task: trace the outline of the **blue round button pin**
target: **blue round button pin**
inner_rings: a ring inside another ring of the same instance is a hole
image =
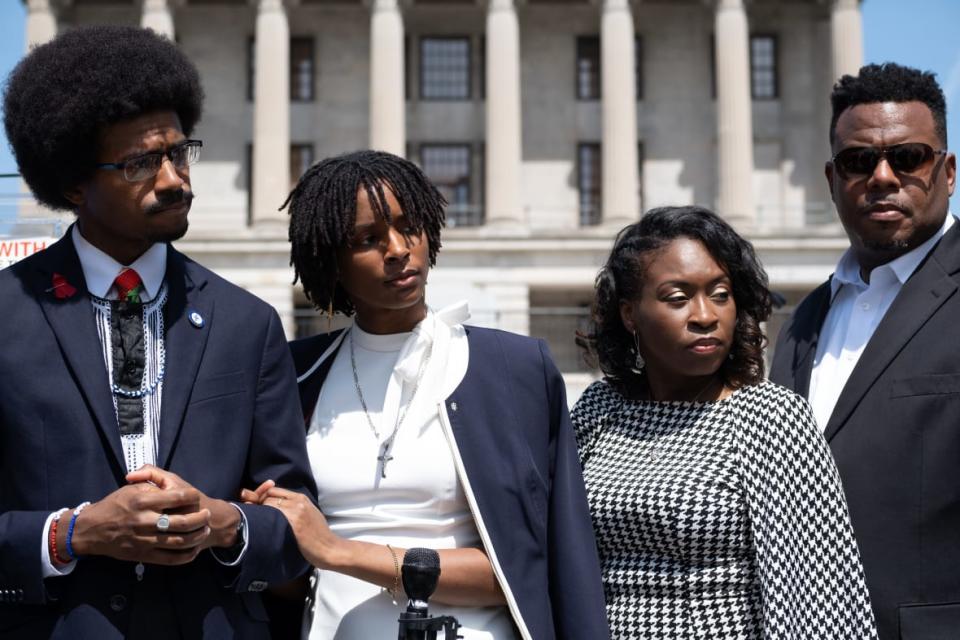
[[[204,320],[202,316],[198,312],[194,310],[189,312],[188,318],[192,325],[197,328],[202,328],[204,325]]]

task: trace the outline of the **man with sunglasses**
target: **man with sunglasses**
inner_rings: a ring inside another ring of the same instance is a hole
[[[833,155],[824,168],[831,196],[851,244],[829,281],[808,295],[779,336],[770,378],[807,397],[833,451],[844,487],[882,640],[960,638],[960,230],[948,208],[956,177],[956,157],[947,150],[945,98],[932,74],[890,63],[862,67],[857,77],[843,76],[833,89],[830,137]]]
[[[269,306],[186,258],[169,244],[186,233],[193,192],[189,172],[203,145],[189,136],[200,116],[203,98],[196,69],[174,44],[150,31],[124,27],[75,28],[32,50],[11,74],[4,97],[4,123],[22,174],[40,204],[76,213],[76,222],[58,243],[0,273],[0,336],[0,584],[0,636],[7,638],[188,638],[269,637],[260,593],[270,582],[292,580],[307,569],[283,513],[271,507],[237,504],[240,490],[271,479],[294,490],[316,495],[307,459],[293,369],[278,316]]]

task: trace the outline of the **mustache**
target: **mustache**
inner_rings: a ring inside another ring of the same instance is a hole
[[[150,215],[155,214],[163,210],[183,204],[190,205],[195,196],[193,192],[189,190],[181,189],[175,192],[168,193],[161,197],[154,203],[148,206],[144,211],[146,215]]]
[[[905,212],[910,212],[909,206],[895,198],[891,198],[887,196],[880,196],[869,200],[868,200],[861,210],[866,210],[876,206],[887,206],[899,209]]]

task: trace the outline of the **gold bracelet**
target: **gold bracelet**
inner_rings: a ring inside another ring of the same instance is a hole
[[[385,590],[391,595],[392,602],[395,606],[398,605],[397,600],[397,593],[399,592],[401,575],[400,570],[400,565],[395,551],[388,543],[386,546],[391,555],[394,564],[395,574],[392,589],[388,588]]]

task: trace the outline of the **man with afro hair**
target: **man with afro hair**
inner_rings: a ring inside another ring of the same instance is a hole
[[[0,530],[0,636],[7,638],[187,638],[268,637],[260,593],[270,583],[292,580],[307,569],[283,513],[271,507],[236,503],[240,490],[269,480],[314,497],[293,370],[278,316],[269,306],[188,259],[169,244],[184,235],[193,194],[189,168],[198,158],[202,142],[189,138],[201,114],[203,97],[196,69],[175,45],[147,29],[100,26],[73,29],[32,50],[12,72],[4,93],[4,124],[21,173],[41,205],[74,212],[77,220],[58,243],[0,273],[0,336]]]

